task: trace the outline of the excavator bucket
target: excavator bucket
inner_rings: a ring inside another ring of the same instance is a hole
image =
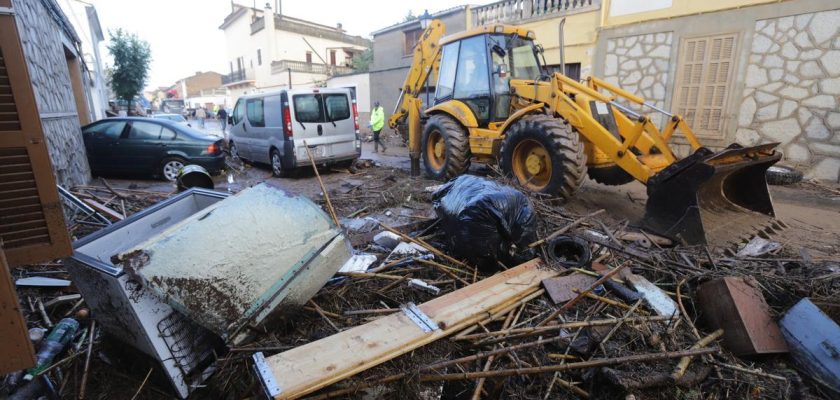
[[[784,228],[784,224],[776,219],[765,176],[766,170],[781,158],[781,154],[773,150],[779,143],[772,143],[746,148],[736,144],[716,153],[706,148],[701,148],[689,156],[667,167],[648,180],[648,198],[643,226],[653,232],[689,244],[710,244],[720,246],[728,246],[746,241],[757,235],[766,236]]]

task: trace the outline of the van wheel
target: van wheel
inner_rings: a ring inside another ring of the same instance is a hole
[[[270,163],[273,177],[286,177],[290,176],[290,172],[282,167],[282,157],[277,149],[272,149],[270,153]]]
[[[244,159],[242,159],[238,151],[238,149],[234,142],[230,142],[229,146],[229,150],[230,156],[233,161],[237,161],[244,162]]]

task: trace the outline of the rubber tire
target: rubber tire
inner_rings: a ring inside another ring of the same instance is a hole
[[[164,172],[164,168],[167,163],[171,161],[177,161],[181,162],[184,167],[189,164],[187,161],[179,157],[165,157],[160,164],[159,175],[163,180],[170,182],[176,182],[177,178],[170,181],[166,176]]]
[[[589,178],[596,182],[604,185],[615,186],[627,184],[635,180],[635,178],[617,165],[613,165],[608,167],[591,167],[587,168],[587,174]]]
[[[523,117],[509,128],[501,145],[500,154],[500,167],[506,175],[513,177],[512,159],[514,150],[519,142],[526,139],[530,139],[540,142],[550,153],[553,173],[549,182],[540,192],[558,196],[565,200],[569,200],[580,187],[586,175],[586,157],[583,144],[580,140],[579,134],[566,122],[561,119],[541,114],[533,114]]]
[[[445,180],[453,178],[464,173],[469,169],[471,162],[471,151],[467,134],[464,128],[455,120],[451,116],[439,114],[431,116],[427,121],[423,131],[421,146],[421,151],[425,170],[428,177],[439,180]],[[435,129],[441,132],[445,142],[445,161],[440,171],[433,170],[428,161],[426,149],[430,134]]]
[[[282,168],[282,156],[276,148],[272,148],[270,152],[269,163],[272,173],[272,177],[279,177],[283,178],[290,177],[292,172]],[[281,160],[281,164],[279,170],[279,172],[275,169],[273,164],[275,155]]]
[[[803,176],[802,172],[789,167],[778,165],[772,165],[766,172],[766,179],[768,184],[773,185],[788,185],[796,183],[802,180]]]
[[[237,153],[235,157],[234,154],[234,149],[238,149],[234,142],[231,141],[229,144],[229,153],[233,161],[237,161],[237,160],[243,163],[247,161],[239,155],[237,150]]]

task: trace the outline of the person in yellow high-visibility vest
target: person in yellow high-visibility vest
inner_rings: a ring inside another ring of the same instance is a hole
[[[373,132],[374,138],[374,152],[378,154],[378,147],[381,146],[384,153],[386,151],[386,147],[380,138],[380,133],[384,126],[384,111],[379,102],[375,100],[373,109],[371,110],[370,125]]]

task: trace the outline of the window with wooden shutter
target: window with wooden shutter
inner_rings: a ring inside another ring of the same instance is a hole
[[[71,255],[72,250],[55,181],[29,76],[13,14],[0,14],[0,242],[10,266],[40,262]],[[0,7],[11,7],[9,0],[0,0]]]
[[[710,138],[723,138],[726,105],[734,69],[734,59],[736,52],[737,34],[725,34],[698,38],[682,39],[675,89],[674,111],[683,116],[697,135]]]

